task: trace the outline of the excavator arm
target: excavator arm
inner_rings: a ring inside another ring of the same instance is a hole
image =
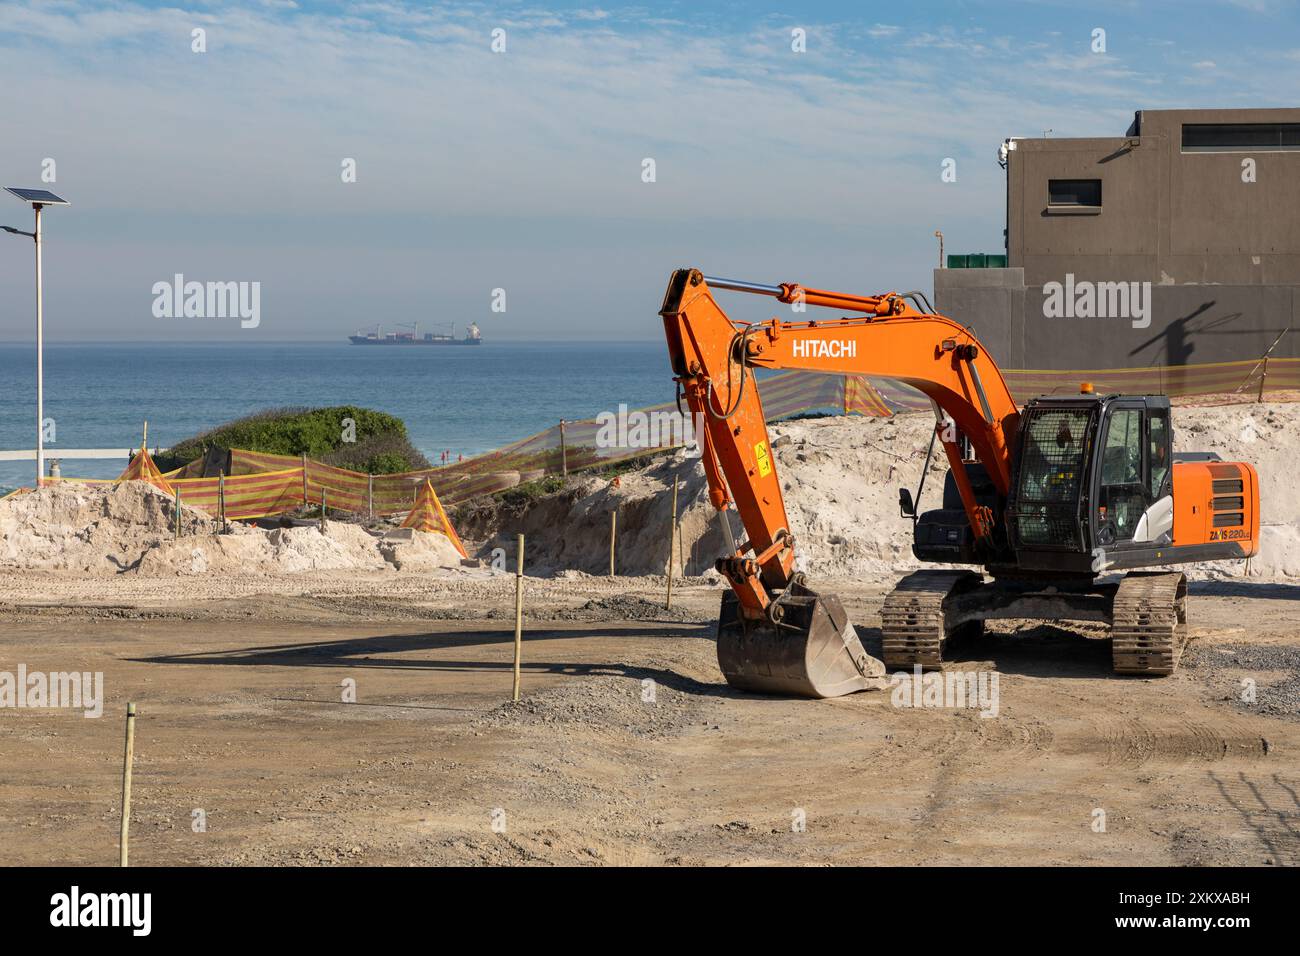
[[[862,680],[874,676],[838,602],[811,592],[793,571],[794,545],[753,368],[794,369],[885,377],[906,382],[930,397],[937,412],[937,437],[945,450],[972,529],[985,547],[994,548],[995,515],[977,500],[963,460],[960,436],[965,435],[1001,497],[1009,491],[1011,450],[1020,414],[996,364],[969,330],[948,318],[923,312],[897,294],[858,296],[805,288],[797,284],[764,285],[705,277],[695,269],[674,272],[661,309],[675,380],[693,415],[706,426],[699,435],[712,503],[724,515],[733,502],[748,538],[717,563],[736,595],[730,609],[725,602],[719,633],[719,659],[730,682],[747,688],[831,696],[855,676],[838,667],[823,681],[816,673],[839,642]],[[852,313],[840,318],[746,324],[731,321],[714,299],[713,288],[764,295],[791,305],[797,313],[812,305]],[[786,675],[774,680],[774,660],[787,662]],[[799,624],[789,623],[792,609],[802,618]],[[808,634],[820,626],[827,635]]]

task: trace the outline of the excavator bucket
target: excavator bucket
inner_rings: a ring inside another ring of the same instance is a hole
[[[779,601],[778,622],[748,620],[741,616],[738,598],[730,591],[723,595],[717,640],[718,663],[729,685],[750,692],[817,698],[832,698],[863,690],[878,689],[886,684],[884,663],[866,654],[839,599],[833,595],[820,595],[794,584]]]

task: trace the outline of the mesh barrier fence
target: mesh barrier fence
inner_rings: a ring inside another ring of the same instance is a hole
[[[215,516],[219,514],[221,497],[224,490],[226,517],[230,519],[264,517],[290,512],[302,506],[302,468],[294,468],[249,475],[171,480],[172,485],[180,494],[185,505],[199,509]]]
[[[444,505],[454,505],[548,475],[614,464],[687,443],[692,427],[671,402],[636,410],[620,409],[595,418],[559,424],[489,453],[443,466],[398,474],[367,475],[304,458],[232,449],[228,477],[202,477],[203,459],[159,476],[156,469],[145,479],[172,485],[188,504],[216,515],[223,490],[227,518],[254,518],[286,513],[308,504],[375,516],[410,513],[426,480]],[[1300,389],[1300,359],[1278,359],[1189,366],[1095,371],[1003,370],[1003,375],[1018,404],[1038,395],[1076,391],[1083,380],[1092,382],[1096,391],[1180,396]],[[929,401],[917,390],[893,381],[795,371],[764,376],[757,382],[768,421],[814,411],[885,417],[900,411],[929,408]],[[143,476],[144,462],[132,466]]]
[[[272,489],[254,507],[281,507],[291,496],[296,503],[325,504],[332,509],[387,516],[410,511],[422,484],[428,480],[444,505],[453,505],[549,475],[608,465],[684,444],[691,436],[690,419],[683,419],[673,402],[640,409],[616,409],[604,416],[559,424],[490,453],[438,467],[396,474],[370,476],[299,457],[232,449],[227,487],[229,518],[238,516],[229,507],[230,489],[244,479],[275,474],[285,501],[276,501]],[[915,395],[905,403],[902,389],[895,400],[886,399],[866,378],[790,372],[764,377],[758,385],[769,421],[816,410],[884,417],[915,403]],[[171,478],[196,467],[194,463],[166,476],[185,489],[186,501],[203,508],[210,490],[202,484],[204,498],[192,497],[188,485],[212,482],[216,479]],[[296,490],[286,487],[296,481]]]
[[[1258,360],[1182,366],[1083,371],[1005,370],[1004,376],[1017,402],[1022,404],[1034,396],[1076,391],[1081,382],[1090,381],[1098,393],[1119,392],[1133,394],[1163,394],[1173,397],[1224,394],[1238,392],[1256,395],[1260,390],[1271,391],[1300,389],[1300,359],[1272,358],[1265,363]]]
[[[163,476],[148,452],[147,448],[142,445],[140,451],[132,458],[123,474],[119,477],[118,481],[133,480],[141,480],[153,485],[162,491],[169,494],[173,493],[173,489],[167,478]]]
[[[443,533],[452,543],[463,558],[468,557],[465,548],[434,491],[430,482],[426,481],[421,484],[413,507],[403,522],[402,527],[433,533]]]
[[[302,468],[296,468],[238,476],[198,478],[175,478],[181,469],[163,475],[165,487],[154,481],[149,482],[168,494],[179,494],[184,505],[204,511],[215,517],[220,514],[221,500],[224,494],[227,519],[250,519],[287,513],[303,506],[302,485]],[[42,481],[43,486],[68,483],[106,485],[129,480],[143,480],[129,468],[116,479],[93,479],[69,477],[47,478]],[[31,490],[19,488],[14,494]]]

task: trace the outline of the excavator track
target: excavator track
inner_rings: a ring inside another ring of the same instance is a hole
[[[941,667],[944,645],[956,630],[947,625],[946,612],[950,596],[977,586],[982,582],[981,575],[971,572],[917,571],[902,579],[887,597],[881,611],[882,623],[882,656],[888,669],[911,668],[918,665],[928,670]]]
[[[1176,670],[1188,636],[1186,613],[1186,577],[1181,573],[1153,573],[1131,572],[1121,582],[1115,595],[1112,616],[1112,647],[1113,669],[1118,673],[1158,676],[1170,675]]]

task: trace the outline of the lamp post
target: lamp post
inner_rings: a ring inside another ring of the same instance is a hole
[[[0,227],[12,234],[26,236],[34,240],[36,255],[36,335],[37,357],[37,433],[36,456],[36,488],[40,487],[44,475],[43,406],[43,312],[42,235],[41,212],[45,205],[70,205],[67,201],[46,190],[20,187],[5,187],[7,191],[22,201],[29,203],[34,211],[34,231],[30,233],[6,226]]]

